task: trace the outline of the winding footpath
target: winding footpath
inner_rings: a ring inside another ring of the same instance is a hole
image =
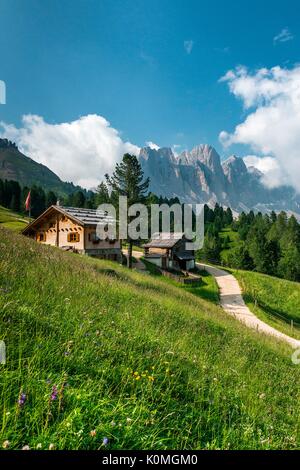
[[[238,320],[244,323],[248,327],[254,329],[259,332],[272,336],[287,343],[293,348],[300,348],[300,340],[297,340],[277,330],[256,317],[245,304],[240,286],[236,278],[232,275],[225,271],[215,267],[201,263],[197,263],[198,267],[205,270],[215,278],[219,288],[220,302],[221,307],[229,314],[233,316]]]
[[[205,270],[215,278],[219,289],[220,305],[227,313],[233,316],[250,328],[254,329],[258,332],[274,337],[289,344],[294,349],[300,348],[300,341],[285,334],[272,327],[255,316],[246,305],[242,296],[242,292],[239,284],[236,278],[231,274],[219,268],[202,263],[197,263],[198,268]],[[140,259],[143,255],[143,252],[133,251],[133,255],[137,261],[134,267],[140,271],[146,271],[145,266]]]

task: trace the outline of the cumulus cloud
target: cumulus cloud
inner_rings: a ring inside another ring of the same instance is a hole
[[[278,43],[286,42],[292,40],[294,37],[290,31],[289,28],[286,27],[281,30],[279,34],[278,34],[273,38],[273,42],[275,46]]]
[[[300,65],[290,69],[284,69],[278,66],[270,69],[263,68],[252,74],[244,67],[239,67],[234,70],[230,70],[221,80],[227,82],[230,90],[233,95],[241,100],[247,113],[245,121],[237,125],[233,133],[222,131],[218,137],[225,147],[235,144],[247,144],[257,153],[275,159],[280,171],[279,178],[277,170],[269,180],[269,185],[277,186],[281,183],[289,183],[300,193]]]
[[[192,40],[185,40],[184,43],[184,48],[187,54],[191,54],[194,44],[194,41]]]
[[[283,170],[280,166],[278,162],[275,158],[266,156],[267,157],[260,157],[253,155],[249,155],[244,157],[243,158],[244,162],[248,168],[254,167],[262,173],[262,181],[267,187],[272,188],[277,187],[284,184],[288,184],[288,179]]]
[[[152,149],[157,150],[161,147],[155,143],[151,141],[147,141],[146,143],[145,141],[146,146]]]
[[[14,125],[0,122],[0,137],[4,137],[16,142],[22,152],[34,160],[47,166],[65,181],[71,181],[86,188],[94,187],[102,180],[106,172],[111,173],[115,165],[125,152],[138,154],[139,148],[131,143],[122,140],[118,131],[104,118],[96,114],[84,116],[71,122],[56,124],[46,123],[42,116],[32,115],[25,115],[22,119],[22,127],[18,128]]]

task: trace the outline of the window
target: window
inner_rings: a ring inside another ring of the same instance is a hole
[[[78,242],[80,241],[80,237],[79,233],[75,232],[71,233],[70,232],[67,236],[68,243],[69,242]]]
[[[39,242],[45,242],[46,240],[46,236],[44,232],[41,232],[39,233],[37,238]]]
[[[100,240],[96,233],[97,232],[92,232],[88,234],[88,240],[93,242],[95,244],[99,243]]]

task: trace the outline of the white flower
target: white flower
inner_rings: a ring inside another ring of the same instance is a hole
[[[22,448],[22,450],[30,450],[30,449],[29,445],[24,445]]]
[[[10,447],[10,441],[6,440],[5,440],[2,445],[3,448],[5,449]]]
[[[50,443],[49,448],[49,450],[54,450],[55,447],[53,443]]]

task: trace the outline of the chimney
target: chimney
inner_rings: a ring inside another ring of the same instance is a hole
[[[57,200],[56,205],[59,206],[60,206],[60,202],[61,201]]]

